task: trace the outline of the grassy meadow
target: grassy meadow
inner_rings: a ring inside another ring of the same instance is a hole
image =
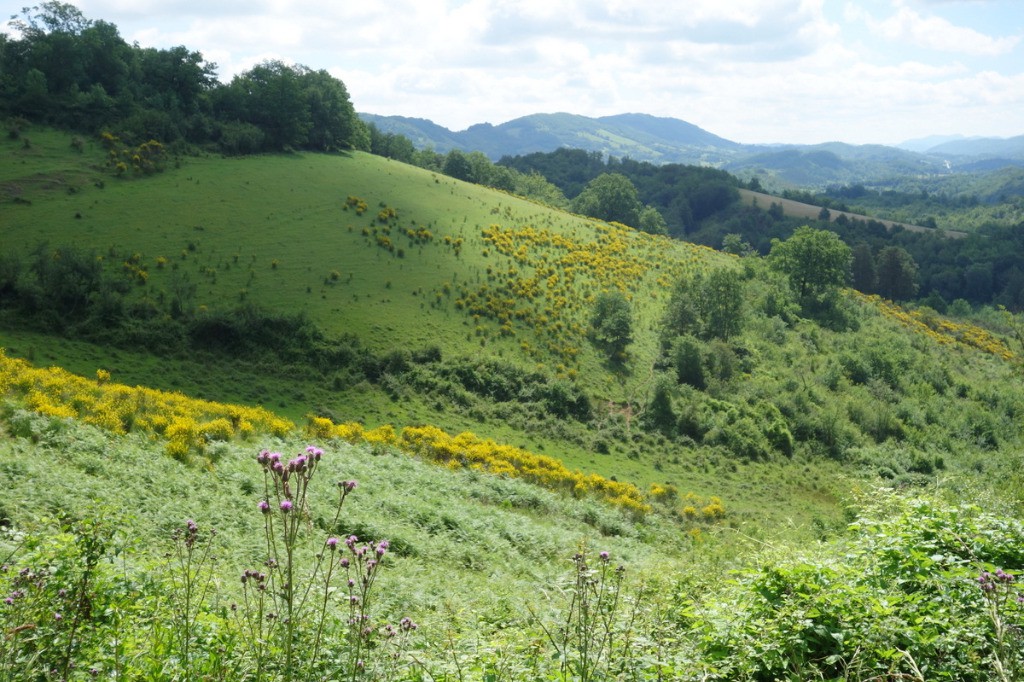
[[[164,350],[37,328],[0,309],[0,619],[0,679],[774,680],[1021,680],[1024,599],[1010,576],[1024,570],[1020,349],[1010,326],[992,330],[844,290],[829,320],[801,314],[783,278],[757,257],[740,258],[574,215],[369,154],[170,157],[164,172],[120,178],[105,166],[103,142],[31,128],[19,139],[0,140],[0,236],[5,256],[59,258],[62,245],[85,250],[153,325],[206,320],[251,305],[276,314],[302,314],[318,331],[312,360],[184,346]],[[725,270],[738,278],[737,331],[724,339],[689,335],[665,357],[662,322],[678,282]],[[609,357],[590,337],[590,313],[601,292],[620,292],[631,305],[633,339],[623,356]],[[697,364],[685,365],[675,348],[690,348]]]

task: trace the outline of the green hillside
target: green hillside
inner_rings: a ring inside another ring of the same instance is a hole
[[[39,128],[1,142],[0,285],[0,483],[7,492],[0,504],[0,586],[9,596],[0,620],[13,646],[0,653],[0,672],[12,679],[46,664],[62,679],[88,679],[90,666],[115,679],[872,679],[885,678],[1011,679],[1022,663],[1011,638],[1022,614],[1006,572],[1022,570],[1021,424],[1024,404],[1014,317],[991,330],[837,288],[801,297],[777,258],[738,257],[596,221],[362,152],[244,157],[169,155],[161,172],[116,174],[103,143]],[[390,540],[374,600],[372,633],[350,628],[364,597],[321,567],[324,553],[350,551],[324,541],[349,536]],[[238,574],[268,564],[277,581],[265,595],[297,616],[254,629],[255,595]],[[609,299],[625,306],[631,319],[628,343],[601,340],[593,311]],[[279,569],[282,549],[264,544],[266,522],[319,600],[295,602]],[[325,450],[323,467],[290,463],[291,481],[255,455],[265,448],[296,458],[310,439]],[[352,476],[361,483],[336,517],[331,502]],[[599,490],[635,491],[640,502],[629,506]],[[577,608],[584,598],[603,616],[593,621]],[[202,559],[211,525],[216,564]],[[421,625],[415,635],[400,625],[406,615]],[[305,499],[305,479],[323,469]],[[297,662],[294,649],[319,652]]]
[[[866,298],[847,298],[827,324],[800,317],[784,281],[757,259],[740,260],[707,249],[556,211],[523,199],[367,154],[296,154],[235,159],[212,156],[170,158],[163,173],[116,178],[104,164],[100,140],[73,152],[70,136],[41,129],[26,135],[33,141],[5,140],[7,209],[2,217],[5,246],[23,258],[19,282],[41,280],[37,271],[69,245],[93,255],[134,307],[107,337],[94,315],[79,323],[9,324],[1,339],[8,352],[89,375],[103,367],[118,381],[176,390],[209,399],[263,405],[300,422],[312,413],[368,425],[434,424],[453,432],[465,430],[560,457],[572,466],[649,485],[656,482],[732,500],[736,513],[764,514],[761,486],[792,509],[768,511],[768,517],[834,519],[842,489],[826,471],[842,463],[901,478],[963,465],[978,447],[1016,447],[1016,389],[991,397],[1014,370],[1006,344],[983,330],[930,318],[907,318]],[[701,382],[671,381],[675,359],[662,355],[662,319],[677,282],[721,269],[735,273],[737,335],[719,337],[709,331],[692,331]],[[617,360],[591,338],[591,313],[602,290],[623,292],[633,314],[633,341]],[[162,334],[178,334],[182,324],[192,324],[192,345],[159,347]],[[250,348],[235,325],[252,324],[264,344]],[[307,320],[298,328],[260,315],[297,314]],[[970,354],[970,362],[948,356],[943,341]],[[293,334],[314,339],[293,353]],[[746,467],[766,471],[767,482],[743,473]]]
[[[71,137],[43,132],[27,150],[18,141],[6,140],[4,152],[12,156],[5,180],[9,199],[18,198],[2,218],[6,245],[24,255],[40,243],[71,244],[96,251],[113,271],[129,265],[146,273],[136,293],[151,298],[171,295],[171,287],[183,278],[196,285],[194,304],[211,307],[252,301],[271,309],[304,313],[328,334],[355,334],[374,351],[439,346],[443,352],[464,352],[468,335],[490,355],[510,355],[523,362],[593,369],[598,361],[578,329],[586,321],[588,299],[603,289],[626,289],[635,299],[638,319],[649,325],[658,313],[658,291],[703,262],[723,260],[708,250],[608,227],[482,187],[356,151],[350,155],[299,154],[250,158],[188,157],[159,175],[121,180],[95,168],[104,157],[98,143],[90,143],[80,157],[65,153]],[[533,301],[499,302],[475,314],[469,300],[495,294],[507,298],[515,286],[539,289]],[[632,349],[643,364],[650,364],[654,350],[648,343]],[[580,301],[567,296],[574,281],[585,294]],[[538,318],[557,316],[564,328],[554,329]],[[510,238],[527,251],[522,256],[507,251]],[[578,257],[588,252],[610,260],[586,262]],[[573,282],[546,281],[552,274]],[[567,241],[552,245],[548,234]],[[561,351],[575,346],[579,357]],[[536,350],[523,354],[524,343]]]
[[[482,152],[438,154],[360,122],[344,83],[323,70],[267,60],[221,84],[201,52],[129,45],[110,22],[88,20],[75,5],[47,1],[12,18],[0,51],[0,546],[0,682],[123,680],[494,682],[881,680],[1024,680],[1024,429],[1024,275],[1014,263],[1024,234],[990,177],[951,175],[829,188],[834,197],[789,191],[786,200],[820,202],[830,213],[760,196],[770,210],[736,201],[740,180],[720,170],[613,159],[577,148],[493,165]],[[920,176],[922,157],[883,148],[824,145],[819,149],[776,150],[758,160],[819,187],[830,178],[850,182],[898,165]],[[669,154],[672,137],[696,144],[702,161],[736,146],[680,121],[636,114],[591,121],[580,146]],[[571,135],[581,118],[569,114],[523,119],[504,128],[525,140]],[[960,240],[850,217],[863,200],[862,214],[967,232]],[[724,252],[559,210],[576,210],[724,248]],[[502,128],[483,125],[466,132],[481,141]],[[1021,179],[1011,171],[995,184],[1012,191]]]

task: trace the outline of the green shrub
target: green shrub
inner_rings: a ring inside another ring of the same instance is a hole
[[[1009,680],[1023,670],[1020,648],[1014,648],[1011,624],[1020,623],[1024,613],[1003,567],[1024,567],[1024,524],[976,506],[948,504],[931,497],[905,498],[875,490],[852,525],[849,536],[829,547],[828,553],[783,558],[738,574],[735,582],[703,604],[695,622],[703,668],[727,679],[750,680],[799,679],[905,679]],[[841,562],[833,561],[835,551],[844,556]]]
[[[670,350],[670,359],[678,381],[698,389],[706,389],[706,380],[704,370],[704,363],[702,355],[702,345],[695,337],[688,335],[678,337],[672,342]]]

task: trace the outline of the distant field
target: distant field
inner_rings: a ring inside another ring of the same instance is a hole
[[[742,203],[768,208],[772,203],[781,205],[785,215],[800,218],[817,219],[821,211],[821,207],[750,190],[740,189],[740,194]],[[846,212],[829,209],[830,220],[835,221],[841,214],[851,219],[862,220],[870,219],[883,224],[889,231],[898,225],[907,230],[917,232],[936,232],[933,228],[903,223]],[[961,238],[966,237],[968,233],[959,231],[945,230],[941,231],[945,236],[953,238]]]

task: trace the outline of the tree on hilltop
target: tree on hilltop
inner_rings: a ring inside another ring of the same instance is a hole
[[[468,158],[460,150],[454,149],[447,154],[444,162],[443,169],[444,174],[454,178],[468,182],[473,182],[473,168]]]
[[[267,149],[278,150],[293,148],[315,149],[319,151],[343,148],[369,148],[370,138],[365,126],[357,117],[344,84],[324,70],[314,71],[302,65],[291,66],[279,60],[265,61],[234,77],[229,85],[218,90],[215,98],[217,111],[221,119],[254,125],[264,133]]]

